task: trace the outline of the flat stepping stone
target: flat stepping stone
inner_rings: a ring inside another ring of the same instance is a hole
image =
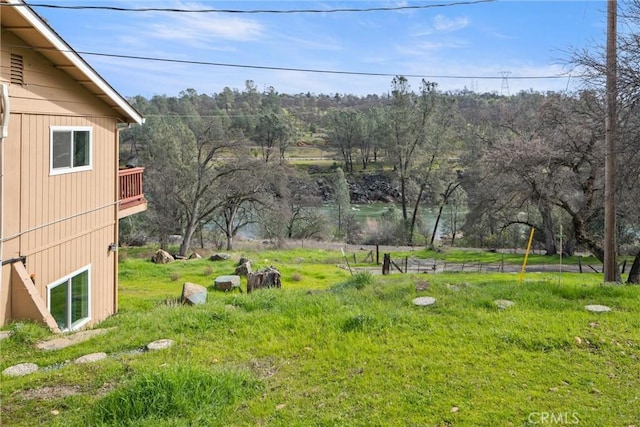
[[[611,310],[612,309],[607,306],[601,305],[586,305],[585,308],[587,311],[594,312],[610,312]]]
[[[107,354],[103,352],[97,352],[99,353],[94,353],[85,355],[75,359],[74,363],[77,364],[83,364],[96,362],[105,359],[107,356]]]
[[[413,304],[419,306],[429,306],[435,304],[436,300],[435,298],[431,297],[419,297],[412,300]]]
[[[159,350],[168,348],[174,345],[174,340],[168,339],[160,339],[147,344],[146,349],[149,350]]]
[[[7,368],[1,373],[6,376],[24,376],[36,372],[39,368],[37,364],[31,363],[20,363],[22,364],[15,365]]]
[[[49,340],[37,343],[36,348],[40,350],[58,350],[87,340],[95,336],[103,334],[113,329],[113,328],[106,328],[83,331],[70,335],[59,337]]]
[[[240,275],[226,275],[224,276],[219,276],[214,280],[215,288],[219,290],[228,291],[234,289],[240,289]]]
[[[498,308],[502,309],[506,309],[515,305],[515,302],[508,300],[495,300],[494,303]]]

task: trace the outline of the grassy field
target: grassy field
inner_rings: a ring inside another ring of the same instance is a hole
[[[480,426],[568,424],[591,426],[637,426],[640,419],[640,286],[603,286],[601,274],[550,274],[528,274],[520,285],[516,275],[467,273],[373,276],[362,272],[353,276],[338,266],[342,257],[336,251],[302,249],[248,253],[258,268],[272,265],[282,271],[283,289],[260,290],[250,294],[209,292],[206,305],[189,307],[176,304],[185,280],[209,286],[217,275],[232,273],[238,254],[228,261],[214,262],[203,260],[154,265],[145,258],[125,258],[120,264],[120,312],[98,326],[114,328],[86,342],[57,351],[35,351],[33,343],[50,335],[43,328],[27,323],[12,325],[13,335],[2,341],[1,369],[22,362],[34,362],[44,369],[25,377],[2,377],[2,425],[31,426],[35,425],[226,426]],[[106,352],[110,357],[94,364],[77,365],[66,362],[93,352]],[[148,342],[164,338],[175,340],[175,345],[167,350],[139,352]],[[436,304],[429,307],[414,306],[411,301],[418,296],[434,296]],[[608,313],[589,313],[583,307],[588,304],[605,304],[613,309]],[[493,302],[498,299],[511,299],[516,305],[501,311]]]

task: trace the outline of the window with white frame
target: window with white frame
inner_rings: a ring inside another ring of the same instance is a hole
[[[51,174],[56,174],[81,171],[86,170],[90,170],[92,166],[92,127],[68,127],[52,126],[50,129],[50,166]]]
[[[48,286],[47,289],[47,300],[49,310],[61,330],[73,330],[80,327],[89,321],[91,317],[90,306],[91,300],[90,295],[91,291],[90,280],[90,266],[87,266]]]

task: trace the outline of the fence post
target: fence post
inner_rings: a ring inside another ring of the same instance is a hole
[[[388,253],[383,254],[382,274],[384,275],[388,275],[390,271],[390,262],[391,264],[390,254]]]

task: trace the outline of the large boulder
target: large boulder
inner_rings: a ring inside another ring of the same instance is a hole
[[[209,260],[214,261],[221,261],[228,260],[230,257],[230,255],[222,253],[217,253],[219,254],[213,254],[209,259]]]
[[[226,275],[224,276],[218,276],[214,281],[215,288],[218,290],[229,291],[236,289],[242,291],[240,287],[240,276],[236,275]]]
[[[165,251],[161,249],[157,249],[159,250],[152,256],[151,261],[157,264],[165,264],[170,263],[175,261],[175,259],[172,255]]]
[[[195,305],[201,305],[206,303],[207,297],[207,289],[200,285],[188,282],[185,282],[183,285],[181,300],[182,304]]]

